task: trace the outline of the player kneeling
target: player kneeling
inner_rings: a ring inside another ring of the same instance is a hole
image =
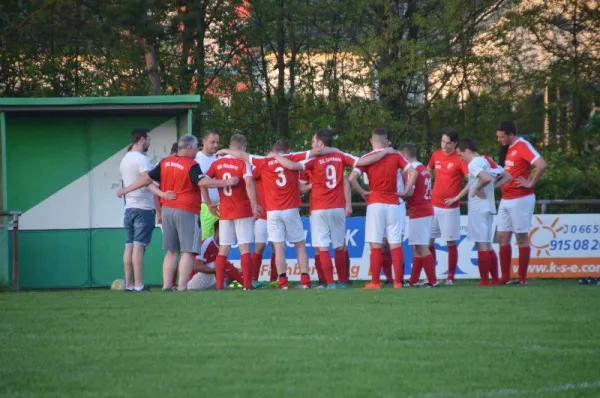
[[[458,146],[458,153],[462,160],[468,164],[469,181],[468,200],[468,220],[467,237],[475,243],[478,251],[478,266],[481,279],[479,286],[486,286],[490,285],[489,276],[492,273],[492,285],[499,284],[497,268],[492,263],[492,234],[493,215],[497,213],[494,196],[494,183],[498,187],[510,181],[512,177],[500,168],[493,169],[487,159],[479,154],[473,140],[466,138],[460,140]]]

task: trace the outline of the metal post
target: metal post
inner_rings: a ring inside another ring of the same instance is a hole
[[[13,262],[13,286],[15,290],[19,290],[18,267],[18,220],[19,214],[12,213],[13,221],[12,220],[13,239],[13,248],[12,252]]]

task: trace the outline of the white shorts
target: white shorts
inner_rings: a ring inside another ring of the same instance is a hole
[[[398,206],[398,210],[400,219],[400,226],[401,240],[403,240],[404,236],[406,220],[406,204],[403,202]],[[387,239],[387,237],[384,233],[384,237],[386,237]]]
[[[345,211],[341,208],[329,209],[315,210],[311,211],[310,219],[310,223],[312,242],[312,247],[328,247],[332,245],[334,249],[344,246],[345,242]]]
[[[194,275],[192,279],[188,282],[187,287],[188,290],[212,290],[216,289],[216,279],[214,274],[208,274],[199,272]]]
[[[305,235],[299,211],[299,209],[296,208],[292,209],[267,211],[267,222],[268,240],[274,243],[279,243],[287,241],[291,243],[297,243],[305,240]]]
[[[408,237],[409,245],[429,245],[431,237],[431,233],[433,220],[434,216],[427,216],[414,219],[409,218],[408,227]]]
[[[499,205],[498,211],[497,226],[498,233],[499,232],[529,233],[531,229],[531,222],[534,210],[535,202],[535,195],[533,194],[527,196],[515,199],[502,199]]]
[[[431,239],[440,238],[444,241],[458,241],[460,238],[460,208],[454,208],[448,209],[444,208],[434,207],[434,213],[432,225]]]
[[[493,214],[490,212],[485,212],[481,213],[473,214],[468,214],[467,236],[470,241],[481,243],[492,243],[493,227],[492,229],[493,219]]]
[[[401,217],[401,212],[398,205],[378,203],[368,204],[366,212],[365,242],[381,244],[385,235],[389,244],[402,244],[402,229],[404,225],[404,218]]]
[[[256,219],[254,223],[254,231],[255,243],[265,243],[265,245],[268,241],[267,222],[267,220],[261,219]]]
[[[229,220],[219,220],[219,245],[231,246],[236,243],[241,244],[249,244],[254,242],[254,217],[248,217],[248,218]]]

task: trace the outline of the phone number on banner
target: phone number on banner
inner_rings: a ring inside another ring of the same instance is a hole
[[[586,250],[596,250],[600,249],[600,241],[595,239],[594,240],[582,239],[577,239],[573,240],[568,239],[564,240],[551,240],[549,246],[549,250],[553,251]]]
[[[600,225],[575,225],[563,224],[563,234],[600,234]]]

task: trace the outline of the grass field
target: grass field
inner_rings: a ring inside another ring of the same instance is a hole
[[[575,281],[532,281],[529,287],[474,288],[474,282],[459,282],[458,286],[435,289],[384,289],[380,291],[342,290],[278,291],[279,290],[171,293],[154,292],[141,294],[94,290],[0,294],[0,397],[90,397],[95,396],[118,397],[224,397],[456,397],[475,396],[600,397],[600,286],[578,286]]]

